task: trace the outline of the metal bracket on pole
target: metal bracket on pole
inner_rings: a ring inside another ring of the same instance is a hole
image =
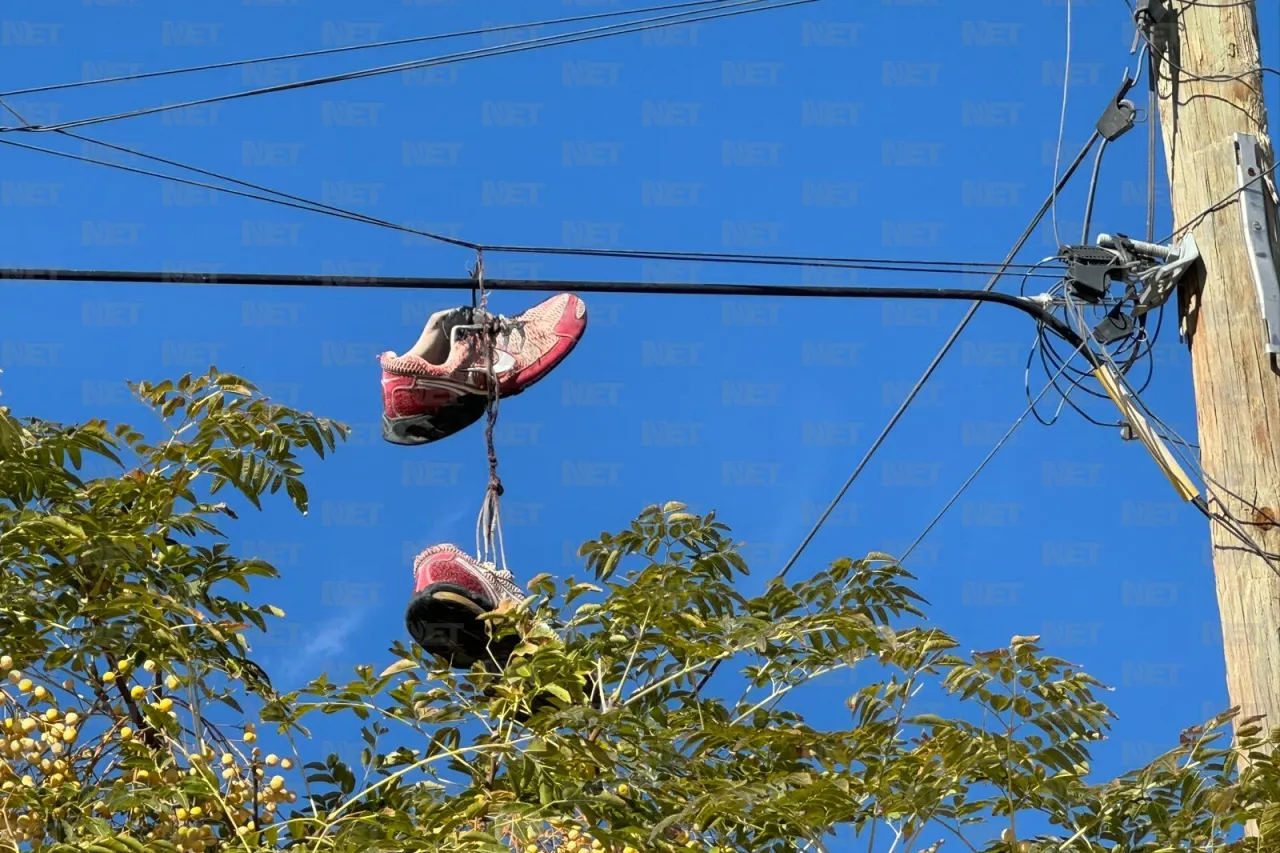
[[[1129,241],[1131,246],[1149,257],[1162,258],[1166,262],[1152,268],[1141,276],[1144,285],[1137,299],[1132,313],[1134,317],[1140,316],[1165,303],[1188,268],[1201,258],[1194,234],[1188,232],[1176,248],[1159,246],[1139,241]],[[1111,235],[1099,235],[1099,245],[1114,246],[1115,242]]]
[[[1266,329],[1265,346],[1273,361],[1280,352],[1280,282],[1277,275],[1276,261],[1272,253],[1262,171],[1259,164],[1257,139],[1250,134],[1233,133],[1241,201],[1242,220],[1245,242],[1248,249],[1254,281]]]

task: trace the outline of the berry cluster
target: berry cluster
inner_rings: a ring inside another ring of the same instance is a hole
[[[0,703],[0,842],[41,844],[54,823],[79,825],[90,815],[147,840],[167,841],[184,853],[203,853],[217,849],[230,837],[245,837],[278,821],[280,806],[298,801],[282,773],[294,769],[292,760],[261,752],[253,723],[245,723],[242,739],[249,754],[217,753],[206,743],[191,751],[183,747],[179,710],[186,705],[169,694],[181,687],[181,680],[149,659],[139,667],[151,687],[134,678],[132,662],[126,659],[94,679],[109,692],[123,692],[137,709],[145,709],[148,729],[145,735],[125,724],[130,711],[113,705],[103,710],[101,698],[93,704],[77,694],[71,681],[61,684],[68,709],[59,708],[56,683],[40,684],[16,667],[10,655],[0,655]],[[85,724],[97,716],[94,735],[84,734]],[[86,815],[86,799],[94,802]]]

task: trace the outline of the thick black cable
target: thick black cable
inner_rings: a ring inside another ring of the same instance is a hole
[[[979,303],[974,302],[905,398],[829,505],[813,526],[776,577],[783,578],[795,564],[844,496],[894,428],[973,318]],[[1008,254],[1005,262],[1012,262],[1053,205],[1057,196],[1066,185],[1101,135],[1096,129],[1061,177]],[[720,660],[713,662],[694,691],[698,694],[718,669]],[[1004,273],[998,271],[986,285],[983,291],[989,295]]]
[[[272,62],[311,58],[341,53],[415,44],[488,33],[580,22],[589,20],[691,7],[715,5],[726,0],[691,0],[686,2],[619,11],[598,13],[516,24],[495,25],[477,29],[328,48],[242,60],[237,60],[149,72],[31,87],[0,93],[0,98],[91,86],[135,81]]]
[[[1074,346],[1082,339],[1076,332],[1037,301],[1012,294],[972,289],[923,287],[727,284],[717,283],[663,283],[575,280],[485,280],[486,291],[536,292],[566,292],[665,295],[706,295],[800,298],[899,299],[986,302],[1013,307],[1052,329]],[[114,283],[310,287],[343,287],[377,289],[445,290],[475,290],[475,278],[356,276],[212,272],[55,269],[49,268],[0,268],[0,280],[27,281],[72,281]]]
[[[769,0],[736,0],[715,10],[716,14],[706,14],[679,21],[668,20],[697,14],[687,12],[517,42],[490,48],[484,48],[363,70],[296,81],[245,91],[77,120],[49,126],[34,125],[29,127],[0,127],[0,132],[46,132],[86,126],[270,94],[461,62],[477,58],[485,58],[641,32],[646,30],[706,21],[818,2],[818,0],[790,0],[763,6]]]

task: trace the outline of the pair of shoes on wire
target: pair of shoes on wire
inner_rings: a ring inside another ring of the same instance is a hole
[[[384,440],[399,445],[414,446],[440,441],[472,425],[485,414],[489,391],[489,368],[484,337],[488,322],[495,324],[492,370],[499,400],[518,395],[545,377],[569,355],[587,329],[586,304],[574,294],[559,294],[513,317],[491,315],[479,308],[463,307],[438,312],[429,319],[417,344],[402,356],[389,351],[381,356]]]
[[[383,436],[389,442],[407,447],[443,440],[473,424],[486,414],[492,390],[498,400],[518,395],[548,375],[571,353],[586,330],[586,304],[574,294],[559,294],[511,318],[490,314],[479,308],[463,307],[433,313],[416,345],[404,355],[382,354]],[[420,647],[456,668],[469,669],[479,661],[502,669],[514,648],[514,642],[491,643],[483,616],[506,602],[518,605],[526,595],[507,569],[471,557],[450,543],[427,548],[414,559],[414,592],[404,618],[410,634]]]

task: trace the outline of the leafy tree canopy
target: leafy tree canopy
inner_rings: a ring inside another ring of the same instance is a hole
[[[506,671],[451,672],[397,641],[391,666],[362,666],[345,682],[321,676],[302,689],[281,695],[253,658],[252,641],[281,610],[247,602],[254,578],[278,576],[272,565],[232,554],[227,529],[237,515],[218,495],[234,493],[260,510],[277,493],[307,511],[299,455],[326,456],[346,436],[345,426],[270,402],[247,380],[215,371],[133,389],[163,423],[160,440],[100,420],[70,427],[0,412],[0,689],[0,844],[4,849],[104,853],[291,849],[332,853],[379,851],[772,851],[845,849],[851,835],[869,851],[966,850],[1059,853],[1280,850],[1280,772],[1270,755],[1280,736],[1229,712],[1193,729],[1153,764],[1101,785],[1090,780],[1090,750],[1105,737],[1112,715],[1096,695],[1103,685],[1024,636],[1004,648],[969,654],[926,618],[910,574],[884,554],[837,560],[805,582],[771,582],[760,596],[743,596],[734,581],[748,570],[723,522],[675,503],[647,508],[627,528],[584,544],[589,578],[535,578],[526,604],[489,617],[493,635],[520,638]],[[865,685],[848,697],[848,719],[839,729],[813,727],[785,700],[813,678],[851,669]],[[367,745],[355,767],[336,755],[306,763],[296,750],[316,713],[347,721]],[[744,688],[738,697],[699,695],[694,686],[715,660],[737,667]],[[956,716],[919,713],[922,688],[948,693]],[[1240,838],[1249,821],[1261,837]]]

